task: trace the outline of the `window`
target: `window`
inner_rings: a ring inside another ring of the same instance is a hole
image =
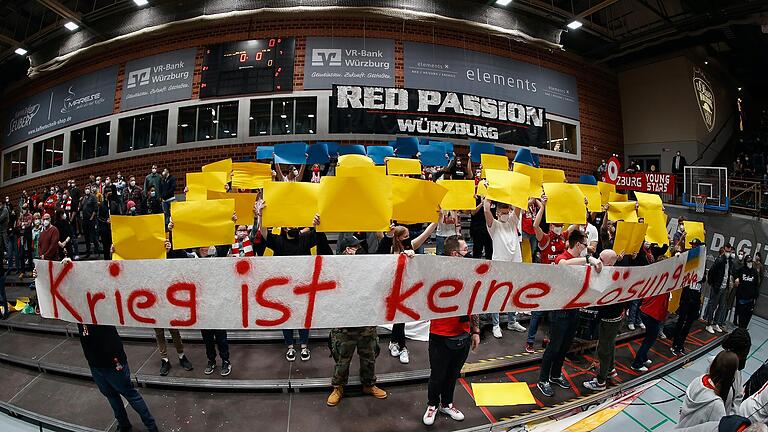
[[[296,134],[314,134],[316,129],[316,98],[297,98],[295,104],[295,124],[294,128]]]
[[[195,134],[197,122],[197,107],[188,107],[186,108],[180,108],[179,111],[178,128],[177,139],[178,143],[192,142],[195,141]]]
[[[28,148],[26,146],[5,154],[4,158],[3,179],[5,181],[23,176],[27,174],[27,152]]]
[[[250,101],[249,136],[267,135],[271,134],[270,122],[272,101],[269,99],[259,99]]]
[[[238,121],[238,111],[239,103],[235,101],[216,104],[209,104],[192,107],[179,108],[178,141],[180,143],[196,141],[204,141],[218,139],[232,138],[237,137]]]
[[[316,130],[316,111],[317,99],[313,97],[300,98],[260,99],[250,101],[249,136],[300,134],[314,134]]]
[[[59,135],[52,138],[42,141],[33,144],[33,172],[36,172],[54,167],[61,166],[63,162],[63,135]]]
[[[272,129],[272,135],[280,135],[291,134],[293,129],[294,111],[294,99],[275,99],[273,102]]]
[[[79,161],[107,155],[109,147],[110,123],[107,122],[72,131],[70,137],[70,162],[75,162]]]
[[[165,146],[167,141],[168,111],[158,111],[120,119],[118,126],[118,152],[123,152],[161,146]]]
[[[545,149],[563,153],[576,154],[577,152],[577,126],[574,124],[566,123],[552,119],[546,120],[547,138],[545,142]]]

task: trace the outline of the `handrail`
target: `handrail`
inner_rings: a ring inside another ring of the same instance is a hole
[[[697,159],[690,163],[689,165],[695,165],[695,163],[701,160],[705,154],[718,138],[720,134],[731,121],[735,116],[738,110],[733,110],[728,118],[721,126],[715,135],[710,142],[698,156]]]

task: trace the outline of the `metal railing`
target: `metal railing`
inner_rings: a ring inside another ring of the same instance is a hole
[[[763,209],[762,199],[763,193],[768,191],[762,182],[749,180],[735,179],[728,180],[728,192],[730,199],[730,207],[734,212],[741,213],[746,213],[752,215],[758,216],[762,213]]]

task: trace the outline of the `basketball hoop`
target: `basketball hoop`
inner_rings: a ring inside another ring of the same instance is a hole
[[[695,211],[698,213],[704,213],[705,206],[707,201],[707,195],[703,194],[698,194],[700,195],[694,195],[693,197],[695,205]]]

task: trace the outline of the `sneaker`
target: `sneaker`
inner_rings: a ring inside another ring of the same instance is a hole
[[[634,331],[635,329],[635,325],[632,323],[630,323],[628,324],[628,328],[630,331]]]
[[[166,359],[161,359],[160,375],[163,376],[167,376],[171,368],[171,366],[170,362]]]
[[[343,386],[334,386],[332,392],[329,396],[327,400],[327,405],[333,407],[338,405],[340,401],[343,396]]]
[[[408,348],[403,348],[400,352],[399,356],[399,360],[401,364],[409,364],[410,360],[409,359],[409,353],[407,349]]]
[[[551,386],[552,385],[548,382],[537,382],[537,387],[543,395],[547,397],[551,397],[554,396],[554,391]]]
[[[561,375],[560,377],[556,378],[550,378],[549,382],[553,384],[555,384],[565,389],[570,389],[571,387],[570,383]]]
[[[618,377],[618,375],[616,370],[614,367],[608,374],[608,378],[610,378],[614,379]]]
[[[533,343],[526,343],[525,351],[528,353],[533,353],[535,352],[534,345]]]
[[[670,348],[670,350],[673,356],[679,356],[680,354],[680,353],[674,346]]]
[[[722,333],[724,331],[719,325],[715,324],[713,327],[714,331],[718,333]]]
[[[434,424],[435,418],[438,411],[438,408],[432,405],[428,406],[425,413],[423,417],[423,423],[426,425],[430,426]]]
[[[213,361],[208,361],[207,365],[204,371],[205,376],[206,375],[209,375],[213,373],[216,367],[216,363]]]
[[[715,333],[714,329],[712,325],[707,325],[705,328],[705,330],[711,334],[713,334]]]
[[[311,354],[310,355],[310,350],[306,347],[305,347],[301,349],[300,354],[300,358],[302,361],[306,361],[310,360]]]
[[[650,366],[652,364],[652,360],[651,359],[647,359],[644,364],[647,366]]]
[[[384,399],[388,396],[387,392],[379,388],[375,385],[368,387],[363,386],[362,390],[363,394],[371,395],[372,396],[378,399]]]
[[[287,361],[291,362],[295,361],[296,357],[296,350],[293,348],[288,348],[287,353],[286,351],[285,357]]]
[[[182,355],[179,360],[180,365],[187,371],[190,371],[194,369],[192,364],[185,355]]]
[[[639,322],[639,327],[644,330],[646,329],[646,328],[645,324],[641,322],[640,324]]]
[[[630,367],[633,371],[640,372],[647,372],[648,370],[649,369],[645,366],[636,367],[633,365],[630,366]]]
[[[493,326],[492,332],[493,336],[493,337],[498,338],[496,339],[502,338],[502,332],[500,326],[496,325],[498,326]]]
[[[516,322],[508,322],[507,325],[507,329],[510,330],[518,332],[524,332],[527,330],[526,327],[522,326],[522,325],[515,321]]]
[[[666,335],[662,330],[659,335],[659,339],[665,340],[666,338],[667,340],[667,336]]]
[[[398,357],[400,354],[400,349],[398,344],[396,343],[390,342],[389,345],[389,350],[392,357]]]
[[[593,378],[593,379],[589,381],[585,381],[583,384],[584,387],[592,391],[602,391],[606,389],[607,388],[606,383],[601,383],[596,379],[598,378]]]
[[[229,361],[223,361],[220,373],[221,376],[226,376],[230,374],[231,372],[231,365]]]
[[[445,407],[441,405],[438,409],[440,412],[449,416],[456,421],[463,421],[465,417],[463,413],[454,407],[452,403]]]

